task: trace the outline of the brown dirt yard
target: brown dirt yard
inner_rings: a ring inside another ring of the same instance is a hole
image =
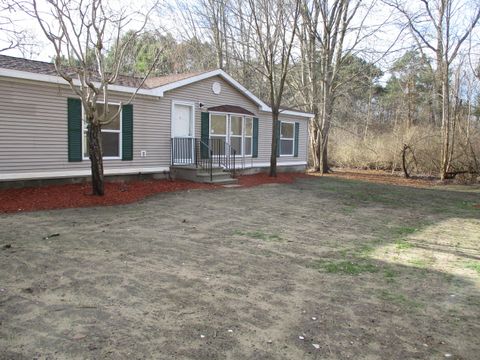
[[[290,184],[272,184],[255,187],[163,193],[130,205],[47,211],[0,215],[0,359],[444,359],[479,359],[480,349],[480,210],[475,207],[480,201],[480,191],[475,188],[414,188],[327,177],[313,177]]]

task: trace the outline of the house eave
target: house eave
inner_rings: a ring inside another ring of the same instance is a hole
[[[156,97],[163,97],[165,92],[173,90],[190,84],[216,76],[220,76],[257,105],[260,111],[267,112],[272,112],[271,108],[223,70],[217,69],[218,70],[209,71],[192,77],[177,81],[158,87],[150,89],[139,89],[137,92],[137,88],[119,85],[108,85],[109,89],[113,91],[133,94],[136,90],[138,95],[142,95]],[[68,86],[68,82],[59,76],[42,74],[10,69],[0,68],[0,77],[13,78],[25,80],[37,81]],[[301,112],[292,110],[280,110],[281,114],[296,116],[300,117],[313,118],[315,114]],[[74,86],[82,85],[78,79],[73,79]],[[98,81],[93,83],[98,86]]]
[[[14,78],[18,79],[36,81],[69,86],[68,82],[59,76],[42,74],[35,73],[9,69],[0,68],[0,77]],[[118,85],[109,85],[108,88],[113,91],[129,93],[132,93],[136,91],[136,88]],[[139,89],[138,94],[150,96],[159,96],[154,94],[148,89]],[[80,86],[80,82],[78,79],[74,79],[73,82],[75,86]],[[95,86],[99,86],[101,84],[98,82],[93,82]]]

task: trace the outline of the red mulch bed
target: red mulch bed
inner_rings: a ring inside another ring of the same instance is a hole
[[[54,185],[14,189],[0,189],[0,213],[9,213],[29,211],[87,207],[115,205],[132,203],[158,193],[202,189],[216,189],[222,187],[218,185],[205,184],[179,180],[171,181],[167,180],[148,180],[144,181],[118,182],[106,182],[105,187],[105,195],[101,197],[91,195],[91,187],[90,183]],[[308,176],[300,173],[280,173],[277,178],[272,178],[263,173],[259,174],[239,177],[239,186],[248,187],[271,183],[293,183],[296,178]]]

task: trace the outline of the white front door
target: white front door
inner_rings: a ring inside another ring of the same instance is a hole
[[[192,106],[188,105],[178,104],[174,104],[173,108],[172,129],[172,137],[177,138],[182,138],[193,137],[193,110]]]
[[[194,132],[194,105],[179,103],[174,103],[172,109],[172,159],[174,164],[191,164],[194,160],[194,149],[195,145]]]

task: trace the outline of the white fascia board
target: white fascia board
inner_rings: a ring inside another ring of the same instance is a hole
[[[314,118],[315,115],[312,113],[308,113],[297,111],[292,110],[288,110],[280,109],[279,112],[280,115],[288,115],[301,117],[305,117],[310,119]],[[269,106],[267,110],[263,110],[261,111],[268,112],[272,113],[272,110]]]
[[[284,114],[287,115],[302,117],[305,117],[310,119],[314,118],[315,115],[312,113],[307,113],[290,110],[280,110],[280,115]]]
[[[33,73],[22,71],[17,70],[5,69],[0,68],[0,76],[20,79],[38,81],[51,83],[61,85],[69,85],[68,82],[59,76]],[[120,92],[130,93],[130,94],[136,91],[136,88],[132,87],[123,86],[117,85],[108,85],[109,90]],[[143,95],[157,96],[149,90],[144,89],[140,89],[137,93]],[[75,86],[80,86],[80,82],[78,79],[74,79],[73,82]],[[95,81],[94,85],[98,86],[101,84]]]
[[[163,98],[165,92],[187,85],[215,76],[219,75],[221,70],[215,70],[206,72],[180,80],[164,85],[152,89],[156,94],[158,96],[162,96]]]
[[[40,172],[10,173],[0,174],[0,181],[15,181],[26,180],[49,179],[63,178],[86,177],[91,175],[91,169],[82,169],[80,170],[50,171],[51,172]],[[104,169],[104,175],[124,175],[143,174],[147,174],[169,172],[169,167],[156,167],[134,168],[125,167],[127,168],[120,168]]]
[[[220,69],[217,69],[212,71],[207,72],[181,80],[168,84],[152,89],[152,90],[156,92],[157,96],[163,96],[165,92],[187,85],[206,79],[216,76],[220,76],[221,77],[232,85],[258,105],[261,111],[268,111],[269,107],[262,101],[224,71]]]

